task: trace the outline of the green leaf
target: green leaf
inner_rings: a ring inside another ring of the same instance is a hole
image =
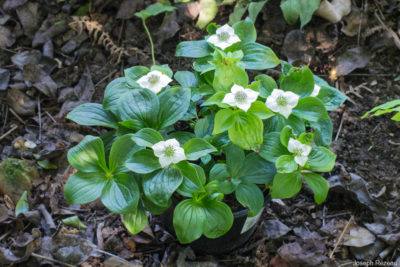
[[[315,122],[320,120],[321,119],[325,119],[329,118],[323,103],[317,98],[313,97],[307,97],[300,99],[296,107],[292,110],[292,114],[298,117],[302,118],[306,120]]]
[[[183,181],[178,190],[179,193],[183,195],[191,198],[193,193],[200,192],[204,191],[203,185],[205,184],[205,179],[202,178],[204,177],[199,176],[198,171],[197,173],[196,168],[200,168],[202,167],[192,164],[191,164],[186,161],[182,161],[176,164],[176,165],[179,169],[184,177]]]
[[[62,220],[63,224],[65,224],[65,225],[80,229],[87,229],[87,226],[80,220],[78,216],[70,216],[72,217],[68,217]]]
[[[302,178],[300,173],[298,172],[295,172],[291,173],[277,173],[274,178],[272,186],[270,192],[272,198],[284,199],[293,197],[295,195],[299,192],[302,186]]]
[[[233,143],[243,148],[244,149],[249,150],[252,148],[258,148],[262,142],[263,138],[263,123],[260,118],[250,113],[240,111],[235,117],[235,121],[232,127],[228,131],[229,137]]]
[[[264,135],[264,139],[259,151],[259,155],[263,158],[271,162],[275,163],[278,158],[283,155],[287,155],[290,153],[289,152],[286,147],[283,146],[280,141],[280,133],[278,132],[272,132]]]
[[[120,100],[118,111],[119,111],[122,121],[126,121],[130,120],[142,128],[148,127],[151,128],[155,128],[159,123],[158,117],[158,113],[160,108],[160,103],[158,98],[156,94],[151,91],[147,89],[137,89],[129,92],[124,95]]]
[[[221,236],[228,232],[232,226],[233,222],[233,215],[230,207],[226,204],[216,200],[206,201],[204,208],[204,212],[206,219],[204,222],[203,231],[204,235],[209,238],[216,238]]]
[[[121,97],[126,93],[131,90],[133,90],[133,88],[129,87],[128,83],[124,77],[121,77],[114,80],[108,84],[105,90],[104,95],[103,104],[102,104],[104,109],[109,110],[110,110],[115,113],[118,109],[118,104]],[[137,89],[141,86],[137,85]]]
[[[182,87],[186,88],[193,87],[197,87],[199,84],[199,80],[194,73],[193,73],[189,71],[177,71],[174,76],[174,78]]]
[[[125,166],[126,161],[131,157],[133,153],[137,151],[139,148],[135,143],[132,138],[135,135],[131,134],[127,134],[118,138],[113,144],[110,151],[109,162],[109,168],[111,173],[117,173],[124,172],[128,171]]]
[[[202,8],[201,8],[196,26],[197,27],[201,29],[203,28],[210,22],[214,19],[218,11],[216,0],[199,0],[200,5],[201,3]]]
[[[307,24],[311,19],[313,13],[318,9],[321,0],[282,0],[280,6],[284,15],[285,20],[290,24],[295,24],[300,16],[301,26],[302,27]]]
[[[229,106],[229,105],[222,102],[226,94],[226,92],[222,91],[218,92],[217,92],[205,100],[201,106],[205,106],[216,105],[222,108],[230,107]]]
[[[326,110],[331,111],[336,109],[340,107],[344,102],[347,98],[346,96],[337,89],[333,87],[327,86],[321,86],[321,88],[317,97],[318,98],[323,102],[326,109]]]
[[[150,173],[156,170],[161,168],[158,157],[155,156],[152,150],[139,150],[132,155],[131,159],[127,160],[126,167],[130,170],[136,173],[145,174]]]
[[[237,22],[240,21],[244,14],[247,10],[248,6],[248,4],[243,2],[244,1],[238,1],[236,5],[235,6],[234,10],[229,16],[229,25],[232,25]]]
[[[205,57],[209,55],[213,52],[213,50],[204,39],[200,41],[188,41],[180,42],[177,47],[176,50],[175,56],[179,57],[200,58]]]
[[[151,147],[155,144],[159,142],[164,140],[160,133],[157,131],[153,129],[149,128],[145,128],[143,129],[142,129],[135,134],[134,134],[132,138],[137,145],[147,147]]]
[[[185,244],[189,243],[197,239],[203,234],[204,224],[207,218],[204,209],[192,199],[186,199],[179,203],[176,207],[174,211],[173,220],[173,225],[178,239],[180,243]]]
[[[310,95],[313,91],[314,87],[314,76],[310,69],[306,66],[299,68],[292,68],[287,75],[282,78],[280,85],[281,89],[285,91],[290,91],[302,97],[306,97]]]
[[[164,74],[171,78],[172,78],[173,74],[173,73],[172,69],[167,65],[169,64],[165,64],[163,65],[153,65],[150,70],[153,71],[159,71]]]
[[[175,166],[173,165],[160,170],[146,175],[143,180],[143,190],[146,196],[154,203],[159,206],[167,206],[170,198],[177,189],[181,184],[183,180],[183,176],[180,170]]]
[[[237,34],[242,42],[243,43],[255,42],[257,38],[257,33],[255,27],[253,23],[250,19],[245,19],[247,20],[240,21],[234,24],[233,26],[236,36]]]
[[[364,114],[361,118],[363,119],[369,115],[370,113],[374,112],[373,116],[378,116],[383,114],[388,113],[395,111],[398,107],[396,106],[400,105],[400,99],[396,99],[398,100],[393,100],[380,105],[375,107],[369,111]]]
[[[317,122],[309,122],[314,131],[314,138],[316,145],[320,146],[324,146],[328,147],[331,143],[332,141],[333,127],[331,119],[322,119]]]
[[[145,20],[146,19],[151,16],[155,16],[161,13],[174,11],[175,7],[168,5],[164,5],[160,3],[156,3],[156,4],[149,5],[146,9],[139,12],[136,12],[135,15],[136,16]]]
[[[245,65],[245,69],[256,70],[262,70],[272,68],[277,66],[280,62],[278,58],[274,52],[270,48],[263,45],[256,43],[251,42],[247,43],[243,43],[237,48],[242,50],[245,56],[241,60]]]
[[[15,208],[15,216],[18,217],[18,215],[23,213],[29,211],[29,205],[27,197],[27,191],[25,190],[18,201]]]
[[[266,184],[272,181],[276,173],[276,169],[274,164],[263,159],[256,153],[254,152],[247,155],[245,159],[239,174],[240,180],[245,182],[259,184]]]
[[[275,113],[274,113],[270,110],[268,108],[263,102],[259,101],[254,101],[251,106],[247,112],[251,113],[255,115],[262,120],[267,119],[273,116],[275,116]]]
[[[188,89],[174,88],[170,88],[163,92],[159,97],[159,101],[161,104],[158,119],[160,124],[160,129],[164,128],[173,124],[182,118],[186,113],[189,107],[190,101],[190,90]]]
[[[165,138],[166,140],[175,138],[179,143],[180,144],[184,144],[193,138],[195,138],[195,135],[193,133],[189,132],[175,131],[177,132],[173,132],[170,134]]]
[[[146,195],[142,195],[141,197],[146,208],[152,215],[159,215],[165,212],[172,204],[172,200],[170,199],[167,205],[168,206],[162,207],[155,204],[151,201],[144,196]]]
[[[260,189],[255,184],[249,183],[241,183],[237,188],[235,192],[236,199],[245,207],[249,208],[249,217],[251,217],[259,213],[262,208],[264,204],[264,197]]]
[[[135,66],[124,70],[125,78],[128,85],[134,88],[140,88],[140,86],[136,81],[143,76],[150,72],[150,69],[146,67],[142,66]]]
[[[135,178],[131,175],[123,173],[115,175],[112,179],[108,180],[102,191],[101,196],[102,203],[106,206],[106,208],[115,213],[128,214],[136,211],[138,204],[140,193],[138,185]]]
[[[245,154],[243,150],[243,149],[238,146],[235,145],[231,145],[226,148],[226,153],[225,151],[226,157],[226,164],[228,172],[229,173],[231,178],[238,178],[239,174],[241,171],[245,158]]]
[[[286,147],[288,146],[288,141],[289,143],[290,138],[294,136],[293,132],[293,128],[291,126],[287,125],[282,130],[280,134],[280,140],[282,145]]]
[[[229,177],[230,176],[228,172],[227,165],[222,163],[218,163],[214,165],[213,166],[210,171],[209,176],[210,181],[212,181],[217,180],[222,181]]]
[[[251,2],[249,5],[248,10],[250,19],[255,23],[256,21],[256,19],[259,13],[262,9],[268,0],[262,0],[264,1],[255,2]]]
[[[213,88],[217,91],[230,92],[232,85],[235,84],[245,87],[247,86],[249,81],[248,76],[245,70],[239,66],[236,62],[217,62],[216,66],[213,83]]]
[[[216,114],[214,122],[214,128],[212,134],[215,135],[224,132],[229,129],[233,125],[235,121],[235,117],[234,112],[230,109],[222,109],[224,110],[219,110]]]
[[[293,155],[283,155],[278,158],[276,162],[276,168],[279,174],[280,173],[291,173],[297,170],[298,165],[297,164],[294,159]]]
[[[105,157],[104,146],[103,142],[100,137],[99,137],[89,135],[84,137],[84,138],[79,144],[72,148],[68,152],[68,160],[71,165],[76,169],[82,172],[107,172],[108,169],[106,164]]]
[[[317,172],[328,172],[332,170],[335,164],[336,156],[335,154],[328,149],[324,147],[313,147],[311,151],[307,162],[311,170]]]
[[[260,96],[264,98],[266,98],[270,95],[273,90],[278,88],[277,84],[273,78],[267,75],[263,74],[256,76],[255,79],[256,80],[261,82],[260,91]]]
[[[37,162],[39,166],[43,168],[44,169],[56,169],[58,168],[57,165],[54,164],[47,159],[40,161]]]
[[[78,10],[73,13],[73,16],[75,16],[79,17],[84,16],[88,14],[91,7],[91,2],[88,3],[84,5],[81,5],[78,9]]]
[[[208,142],[206,140],[199,138],[193,138],[187,142],[182,146],[185,151],[186,158],[189,160],[196,160],[210,153],[217,151],[217,149]]]
[[[313,138],[314,138],[314,134],[310,133],[303,133],[299,136],[298,141],[299,141],[303,144],[305,144],[309,146],[312,146]]]
[[[215,69],[215,67],[214,65],[210,63],[213,59],[213,56],[209,55],[201,58],[197,58],[193,63],[193,69],[201,74],[203,74],[209,72]]]
[[[132,234],[137,234],[143,230],[147,224],[148,221],[146,213],[142,205],[142,204],[139,203],[138,207],[136,211],[136,212],[123,215],[123,222],[128,231]]]
[[[307,184],[311,189],[314,193],[314,199],[317,204],[320,204],[325,201],[326,198],[328,194],[329,188],[329,184],[327,180],[323,177],[320,175],[313,173],[303,173],[304,178]]]
[[[101,104],[93,103],[86,103],[79,106],[74,109],[65,117],[81,125],[90,126],[101,126],[113,128],[118,128],[118,122],[114,115],[109,111],[103,109]]]
[[[64,194],[66,201],[70,204],[83,204],[88,203],[97,199],[101,196],[101,193],[107,181],[106,176],[102,173],[94,173],[96,172],[89,173],[79,172],[79,171],[70,176],[64,188]]]
[[[207,117],[197,120],[194,128],[194,132],[196,137],[201,138],[207,137],[212,135],[213,127],[213,121],[214,121],[212,116],[207,116]]]

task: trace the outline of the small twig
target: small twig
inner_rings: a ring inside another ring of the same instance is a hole
[[[18,128],[18,126],[16,125],[14,125],[13,128],[12,128],[1,136],[0,135],[0,140],[4,139],[6,137]]]
[[[104,222],[102,222],[98,224],[96,232],[97,242],[98,248],[100,249],[104,249],[104,242],[102,234],[102,229],[104,226]]]
[[[94,85],[95,88],[100,84],[116,73],[117,71],[115,68],[112,72],[107,75]]]
[[[357,42],[357,46],[360,46],[360,38],[361,34],[362,22],[365,9],[364,2],[363,0],[362,2],[362,11],[360,16],[360,20],[358,29]]]
[[[43,215],[47,224],[50,228],[51,229],[56,229],[56,226],[52,217],[50,213],[49,213],[44,205],[45,204],[40,204],[39,207],[39,209]]]
[[[344,111],[341,117],[341,119],[337,133],[334,140],[336,142],[338,140],[342,127],[344,119]]]
[[[6,237],[11,233],[12,233],[13,229],[11,229],[5,233],[1,236],[0,237],[0,241],[4,239]]]
[[[336,250],[338,247],[344,236],[344,235],[347,231],[353,219],[353,216],[351,216],[351,217],[344,228],[338,240],[335,245],[335,246],[333,250],[330,254],[329,258],[332,259]]]
[[[38,113],[39,129],[39,141],[41,144],[42,140],[42,121],[41,110],[40,99],[40,95],[38,95],[37,100]]]
[[[123,262],[128,262],[128,261],[116,255],[106,251],[99,249],[95,249],[95,251],[99,252],[112,257],[116,257],[117,258]]]
[[[34,253],[31,253],[31,256],[42,259],[57,263],[61,265],[67,266],[70,267],[76,267],[75,265],[67,264],[69,263],[62,262],[58,260],[48,257],[38,254]]]
[[[399,48],[400,50],[400,39],[399,37],[392,29],[388,28],[381,18],[378,14],[376,10],[374,14],[374,15],[385,30],[390,34],[393,39],[394,42],[398,49]]]
[[[1,47],[0,48],[0,49],[5,51],[8,52],[15,54],[17,54],[17,52],[13,51],[12,50]]]
[[[11,108],[9,108],[10,111],[17,119],[18,120],[22,123],[25,124],[24,120]]]
[[[52,115],[47,111],[45,111],[46,115],[56,124],[58,123]]]
[[[8,114],[9,112],[8,111],[10,110],[6,109],[5,112],[5,116],[3,126],[3,130],[5,128],[8,118]]]

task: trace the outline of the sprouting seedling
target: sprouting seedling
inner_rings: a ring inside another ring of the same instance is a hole
[[[154,65],[156,64],[155,59],[154,50],[154,46],[152,38],[146,24],[146,20],[148,17],[155,16],[161,13],[174,11],[175,7],[161,4],[162,3],[157,3],[147,7],[147,8],[139,12],[136,12],[135,15],[136,16],[142,19],[142,23],[145,30],[148,36],[150,43],[151,47],[152,59]]]

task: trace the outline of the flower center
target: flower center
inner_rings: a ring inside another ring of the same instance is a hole
[[[302,149],[298,148],[299,149],[295,149],[293,152],[294,155],[297,156],[301,156],[302,152]]]
[[[218,37],[219,41],[224,42],[228,40],[230,36],[229,33],[225,32],[221,32],[223,33],[218,34]]]
[[[277,104],[280,106],[285,106],[287,105],[287,101],[285,97],[281,96],[278,96],[276,100]]]
[[[236,93],[235,96],[235,101],[238,103],[245,103],[247,99],[247,94],[244,92],[240,91]]]
[[[171,146],[167,146],[169,147],[166,147],[164,151],[164,155],[167,157],[173,157],[175,153],[175,148]]]
[[[155,75],[151,75],[148,80],[149,83],[153,85],[157,83],[159,81],[159,77]]]

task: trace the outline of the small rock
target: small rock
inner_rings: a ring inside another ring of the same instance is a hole
[[[10,77],[10,72],[6,69],[0,69],[0,90],[4,90],[7,89],[9,83]]]
[[[291,229],[284,224],[278,220],[269,220],[265,221],[265,227],[264,232],[269,239],[277,239],[287,234]]]

